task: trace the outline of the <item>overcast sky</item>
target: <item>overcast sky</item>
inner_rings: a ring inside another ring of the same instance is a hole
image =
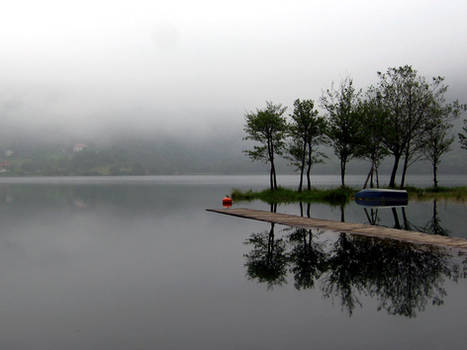
[[[376,71],[409,63],[426,76],[443,75],[462,100],[466,101],[467,80],[465,62],[467,55],[467,2],[454,0],[440,1],[355,1],[269,0],[205,1],[83,0],[77,1],[55,0],[4,0],[0,7],[0,117],[5,121],[20,121],[25,125],[38,125],[53,122],[74,128],[86,126],[91,129],[116,121],[119,125],[156,126],[161,129],[175,129],[182,120],[188,120],[195,130],[208,131],[214,126],[242,124],[244,112],[263,106],[266,99],[290,105],[296,97],[318,99],[323,89],[347,76],[352,76],[360,87],[375,81]]]

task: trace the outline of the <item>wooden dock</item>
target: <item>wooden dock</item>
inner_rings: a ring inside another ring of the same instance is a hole
[[[296,227],[302,227],[319,228],[328,230],[384,239],[390,239],[419,244],[439,246],[467,250],[467,239],[442,236],[417,232],[364,224],[357,224],[314,218],[303,217],[280,213],[273,213],[268,211],[239,208],[231,208],[227,209],[207,209],[207,211],[250,219]]]

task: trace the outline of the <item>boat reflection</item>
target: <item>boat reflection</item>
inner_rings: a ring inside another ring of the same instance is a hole
[[[342,310],[351,316],[356,307],[362,307],[365,299],[371,298],[377,301],[377,311],[384,310],[389,314],[412,318],[430,305],[440,306],[447,294],[444,285],[446,281],[466,277],[467,263],[465,256],[453,256],[453,252],[442,248],[422,246],[390,240],[354,236],[343,233],[336,235],[327,235],[317,229],[291,228],[281,230],[282,238],[276,237],[274,224],[270,224],[270,229],[264,232],[251,234],[245,243],[250,249],[245,256],[246,260],[245,265],[248,278],[264,284],[269,288],[285,285],[291,279],[296,290],[319,289],[324,297],[340,304]]]
[[[410,220],[407,214],[407,201],[403,201],[391,203],[391,205],[385,205],[385,202],[372,201],[372,205],[368,206],[360,201],[356,201],[357,204],[362,207],[369,224],[374,225],[382,225],[381,212],[387,209],[391,209],[394,222],[393,227],[394,228],[440,235],[448,236],[450,232],[449,230],[442,226],[440,217],[438,211],[438,200],[434,198],[433,202],[432,217],[423,225],[417,225]],[[399,219],[401,215],[402,220]]]

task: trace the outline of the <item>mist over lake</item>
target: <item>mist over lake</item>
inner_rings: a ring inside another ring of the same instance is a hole
[[[250,0],[224,1],[92,0],[17,0],[1,3],[0,18],[0,349],[43,350],[212,349],[460,349],[465,347],[467,254],[462,245],[467,241],[467,150],[466,1],[395,1]],[[313,218],[395,234],[384,239],[308,226],[284,226],[273,220],[249,220],[205,211],[230,205],[240,192],[245,200],[235,199],[231,209],[262,210],[272,217],[285,213],[310,223]],[[381,187],[410,198],[402,204],[362,206],[354,198],[363,187]],[[424,237],[425,245],[397,238],[403,229],[408,238]]]

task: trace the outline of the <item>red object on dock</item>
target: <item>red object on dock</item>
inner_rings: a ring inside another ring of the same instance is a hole
[[[224,207],[231,207],[232,205],[232,199],[229,197],[227,196],[223,198],[222,203]]]

